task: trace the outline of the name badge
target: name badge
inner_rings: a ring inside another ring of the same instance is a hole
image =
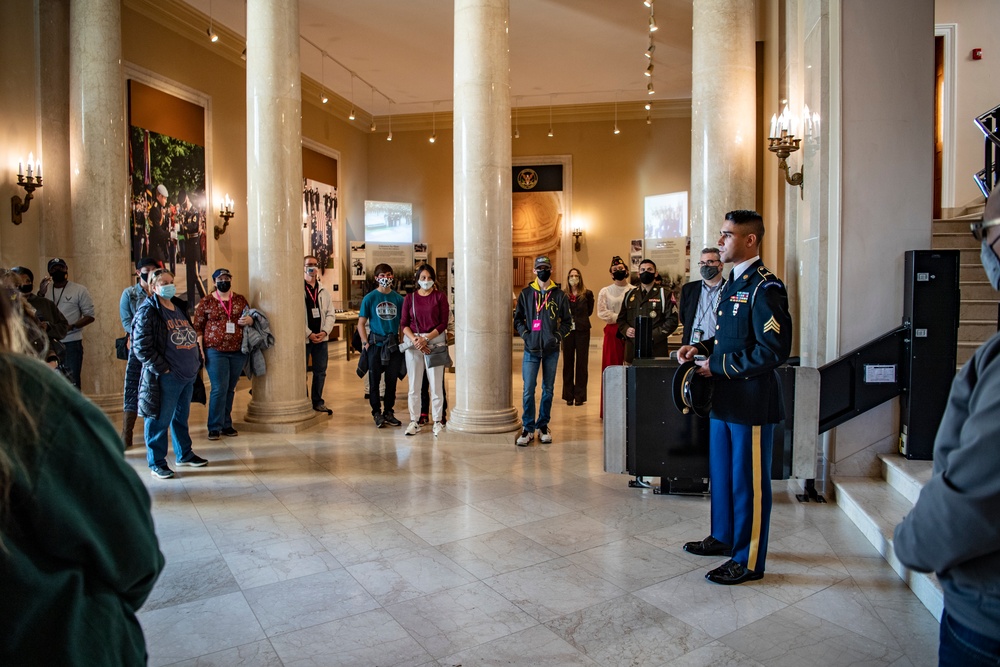
[[[695,328],[697,329],[693,329],[692,334],[690,341],[693,344],[701,343],[704,332],[701,329]]]
[[[319,309],[315,307],[311,309],[312,317],[316,319],[320,318],[320,313]]]
[[[226,334],[235,334],[236,332],[236,327],[235,323],[231,322],[227,322],[226,325]]]
[[[532,331],[541,331],[542,329],[542,322],[540,319],[536,319],[532,321]]]

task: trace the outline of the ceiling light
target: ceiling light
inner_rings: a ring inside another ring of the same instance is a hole
[[[654,0],[644,0],[643,4],[647,7],[652,7]]]
[[[241,59],[244,61],[246,61],[247,57],[247,50],[248,49],[244,48],[241,55]]]
[[[644,105],[644,109],[648,111],[651,110],[651,103],[648,103],[648,102]]]
[[[374,133],[375,132],[377,128],[375,120],[373,115],[373,117],[370,126],[370,131]]]
[[[391,126],[391,101],[387,97],[388,107],[388,130],[387,141],[391,142],[393,137]]]
[[[655,45],[652,43],[650,43],[644,55],[649,59],[652,59],[653,53],[655,50]]]
[[[217,34],[214,30],[214,24],[212,8],[212,4],[211,0],[209,2],[209,10],[210,22],[209,26],[206,31],[209,38],[212,43],[216,43],[219,38]]]
[[[324,90],[321,96],[321,100],[323,104],[327,104],[329,100],[329,99],[327,95]]]
[[[436,114],[432,106],[432,134],[429,139],[429,142],[433,144],[436,140]]]
[[[613,134],[616,135],[621,134],[617,124],[618,102],[617,97],[618,95],[616,91],[616,95],[614,111],[614,123]]]
[[[326,93],[325,88],[325,53],[321,51],[321,99],[323,104],[327,104],[329,99]]]
[[[209,37],[209,38],[212,43],[216,43],[219,38],[212,28],[212,26],[206,29],[206,33]]]
[[[349,120],[353,121],[356,117],[354,105],[354,75],[352,71],[351,76],[351,110],[349,116]]]
[[[371,89],[371,104],[372,116],[370,128],[371,133],[376,131],[376,125],[374,111],[375,111],[374,106],[374,98],[375,90],[373,86]]]
[[[353,105],[349,115],[349,120],[353,121],[356,117],[356,114]]]
[[[652,96],[655,92],[654,87],[652,82],[650,82],[647,86],[647,93]]]
[[[650,33],[654,32],[658,30],[655,20],[654,15],[654,11],[652,6],[650,6],[649,29]]]
[[[519,98],[515,99],[515,105],[513,110],[514,114],[514,121],[515,127],[513,135],[513,139],[518,139],[520,135],[519,136],[518,116],[517,105]]]
[[[646,77],[651,77],[653,72],[654,67],[652,62],[650,62],[646,69],[644,73]]]
[[[550,97],[549,118],[549,129],[547,135],[550,138],[554,136],[552,128],[552,108],[551,99]]]
[[[390,130],[387,136],[387,141],[391,142],[393,138],[393,135],[391,131]]]

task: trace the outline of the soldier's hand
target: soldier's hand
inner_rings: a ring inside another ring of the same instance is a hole
[[[626,334],[625,334],[627,338],[634,338],[635,336],[635,330],[632,326],[626,329]]]
[[[709,360],[707,359],[695,361],[695,364],[697,367],[696,373],[703,377],[712,377],[712,373],[709,364]]]
[[[693,360],[698,351],[696,347],[691,345],[684,345],[678,349],[677,355],[679,363],[686,363]]]

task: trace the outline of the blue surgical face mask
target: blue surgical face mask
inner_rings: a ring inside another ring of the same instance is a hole
[[[984,238],[981,250],[981,261],[991,285],[995,290],[1000,290],[1000,258],[997,254],[992,245]],[[995,243],[1000,240],[998,239],[993,242]]]
[[[161,285],[159,288],[159,295],[163,298],[168,300],[172,298],[176,295],[176,286],[173,284],[169,284],[165,285]]]
[[[429,290],[433,287],[434,283],[432,280],[419,280],[418,283],[419,287],[424,290]]]

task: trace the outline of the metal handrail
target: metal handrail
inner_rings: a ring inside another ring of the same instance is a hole
[[[985,137],[984,148],[984,168],[974,175],[975,182],[984,196],[988,198],[990,193],[1000,181],[1000,173],[998,173],[998,153],[1000,153],[1000,104],[991,110],[975,118],[974,123],[983,133]]]

